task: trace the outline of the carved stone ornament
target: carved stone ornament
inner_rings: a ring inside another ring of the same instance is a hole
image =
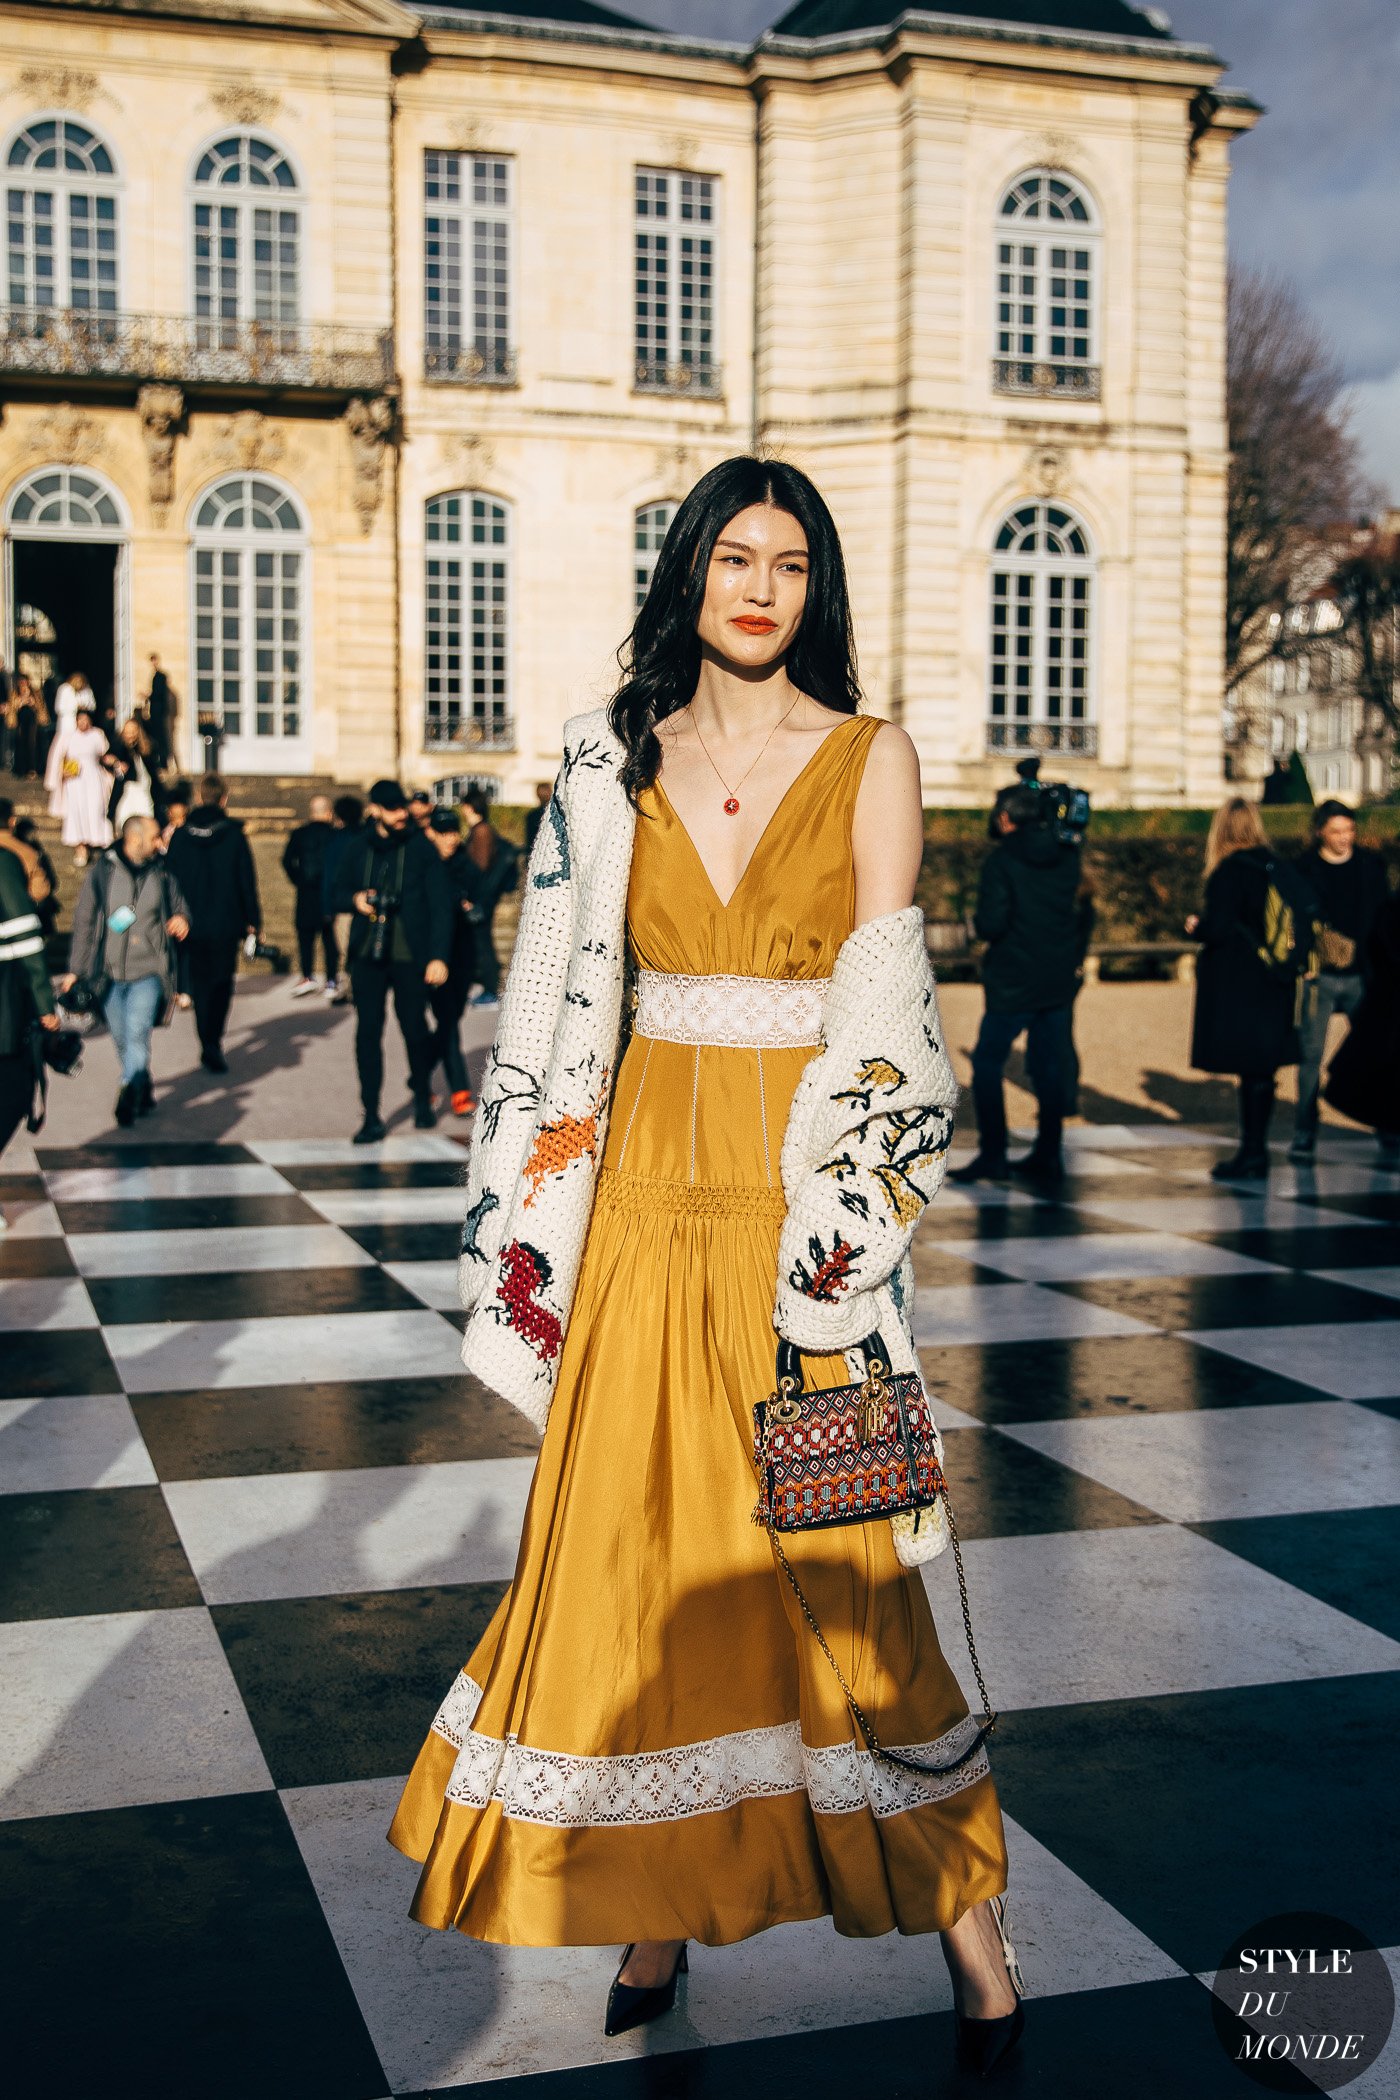
[[[52,108],[66,108],[85,113],[104,90],[98,76],[92,72],[57,66],[24,68],[17,78],[18,93],[29,102]]]
[[[687,490],[698,477],[699,469],[698,457],[692,448],[682,444],[658,447],[655,456],[655,472],[660,481],[681,491]]]
[[[156,523],[162,525],[173,494],[173,464],[177,430],[184,413],[184,395],[180,388],[167,384],[152,383],[141,386],[137,398],[137,409],[149,468],[149,497]]]
[[[481,474],[488,473],[495,467],[495,446],[476,432],[458,432],[443,447],[451,460],[473,481]]]
[[[90,464],[103,452],[105,440],[103,428],[95,418],[70,403],[63,402],[46,409],[30,430],[29,449],[52,462],[72,466]]]
[[[1029,141],[1031,156],[1037,164],[1053,170],[1066,171],[1073,167],[1080,155],[1080,143],[1074,136],[1063,132],[1048,130]]]
[[[273,470],[284,458],[285,444],[282,432],[259,411],[248,409],[221,419],[214,426],[211,449],[216,464],[236,467],[246,470]]]
[[[458,114],[448,128],[447,141],[452,150],[467,153],[482,151],[487,134],[483,119],[478,113],[467,111]]]
[[[273,92],[245,83],[230,83],[210,91],[209,101],[216,111],[228,121],[243,124],[266,124],[283,108],[281,98]]]
[[[1043,498],[1055,498],[1064,495],[1069,479],[1069,462],[1065,451],[1051,447],[1032,448],[1026,464],[1026,476],[1033,490]]]
[[[700,142],[697,136],[686,134],[672,135],[668,142],[671,166],[685,170],[692,168],[700,149]]]
[[[396,404],[388,395],[353,398],[347,405],[344,418],[350,441],[353,480],[352,495],[363,533],[369,534],[381,502],[384,452],[394,435],[396,426]]]

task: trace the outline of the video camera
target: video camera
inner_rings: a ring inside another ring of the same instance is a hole
[[[1050,784],[1041,782],[1039,775],[1042,760],[1038,754],[1020,760],[1016,768],[1019,784],[999,791],[992,810],[989,831],[993,838],[1000,836],[996,818],[1015,796],[1017,807],[1015,819],[1017,823],[1048,827],[1060,843],[1075,846],[1082,844],[1090,818],[1091,809],[1089,791],[1062,782]]]

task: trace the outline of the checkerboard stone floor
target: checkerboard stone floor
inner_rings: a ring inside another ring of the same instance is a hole
[[[37,1148],[33,1170],[0,1174],[0,1654],[0,1907],[6,1922],[4,2059],[13,2092],[349,2100],[473,2089],[554,2097],[953,2092],[948,1979],[932,1940],[840,1941],[824,1920],[696,1956],[682,2012],[659,2027],[607,2043],[600,2015],[616,1949],[506,1950],[421,1931],[405,1916],[416,1873],[384,1841],[401,1774],[511,1573],[534,1447],[524,1420],[460,1373],[453,1273],[463,1149],[445,1134],[398,1137],[369,1153],[329,1139]],[[1394,1777],[1400,1694],[1400,1185],[1375,1175],[1364,1139],[1327,1135],[1315,1172],[1278,1165],[1266,1192],[1208,1181],[1221,1138],[1162,1125],[1079,1130],[1063,1199],[946,1187],[917,1240],[919,1334],[943,1425],[984,1672],[1001,1717],[991,1748],[1012,1850],[1011,1921],[1032,1998],[1026,2050],[1000,2081],[1006,2093],[1238,2095],[1248,2089],[1214,2042],[1204,1984],[1235,1931],[1274,1912],[1317,1907],[1400,1947]],[[950,1554],[927,1571],[944,1645],[974,1703]],[[1400,2092],[1395,2042],[1356,2097]]]

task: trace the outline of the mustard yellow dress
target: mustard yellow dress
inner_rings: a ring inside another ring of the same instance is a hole
[[[632,1036],[621,1063],[588,1235],[511,1587],[444,1703],[404,1788],[389,1838],[423,1867],[411,1913],[421,1923],[511,1945],[582,1945],[683,1937],[714,1946],[825,1913],[846,1936],[938,1931],[1008,1883],[1001,1810],[984,1754],[944,1779],[908,1780],[871,1758],[753,1514],[752,1405],[772,1389],[776,1338],[771,1319],[782,1214],[779,1156],[789,1103],[812,1050],[697,1047]],[[824,978],[854,921],[851,815],[876,719],[855,716],[829,731],[781,803],[728,904],[722,904],[660,784],[642,794],[626,905],[629,936],[640,965],[663,972]],[[942,1654],[921,1576],[900,1566],[885,1519],[789,1537],[789,1555],[833,1651],[883,1743],[945,1762],[971,1740],[967,1703]],[[844,1382],[843,1357],[804,1358],[807,1384]]]

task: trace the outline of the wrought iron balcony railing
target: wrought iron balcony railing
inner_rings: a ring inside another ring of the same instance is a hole
[[[687,393],[712,398],[718,396],[722,389],[722,368],[716,364],[676,362],[658,358],[638,358],[635,368],[635,390],[640,391],[679,394]]]
[[[0,307],[0,371],[7,376],[122,379],[224,387],[353,394],[379,391],[394,379],[393,332],[346,328],[339,325],[10,305]]]
[[[451,343],[429,344],[424,351],[424,378],[430,382],[509,387],[518,384],[518,358],[515,350],[503,344],[478,341],[471,343]]]
[[[1099,400],[1101,392],[1101,368],[1097,365],[1068,362],[997,357],[993,361],[993,386],[995,392],[1020,396],[1070,398],[1084,400]]]
[[[516,727],[513,717],[502,712],[494,712],[485,717],[473,715],[466,719],[441,719],[430,715],[424,725],[424,749],[431,752],[488,751],[510,751],[516,749]]]
[[[1098,752],[1097,725],[1081,721],[1011,721],[992,719],[987,724],[987,749],[989,753],[1016,752],[1020,753],[1043,752],[1096,757]]]

